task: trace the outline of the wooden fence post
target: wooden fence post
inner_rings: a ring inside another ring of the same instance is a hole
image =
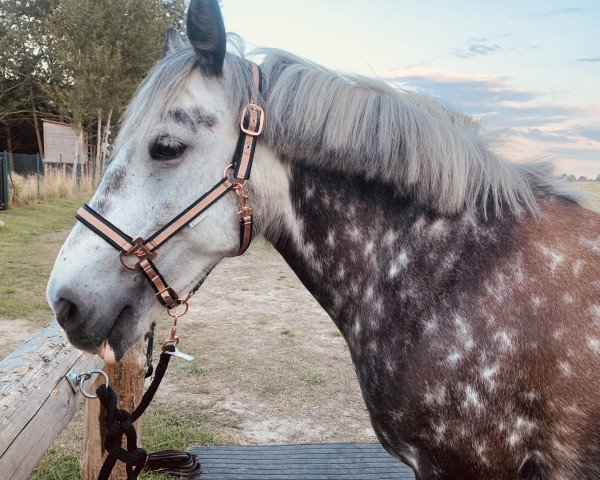
[[[131,412],[139,403],[143,394],[143,390],[146,362],[144,341],[140,341],[129,350],[121,361],[114,365],[105,365],[103,369],[109,375],[109,382],[118,397],[118,408]],[[105,428],[105,411],[98,400],[87,400],[85,404],[85,417],[84,448],[82,462],[82,476],[84,480],[96,480],[104,460],[108,454],[104,448]],[[111,480],[121,480],[126,478],[124,463],[118,462],[110,477]],[[138,437],[138,447],[141,443],[141,419],[134,423]],[[93,392],[103,381],[99,377],[89,391]]]

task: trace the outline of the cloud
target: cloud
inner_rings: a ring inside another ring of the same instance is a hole
[[[541,92],[518,88],[509,78],[486,75],[478,75],[462,74],[440,70],[413,68],[414,69],[394,70],[381,76],[398,87],[412,89],[431,95],[452,106],[468,114],[485,118],[488,123],[497,128],[536,128],[550,124],[568,121],[580,115],[586,110],[581,107],[564,105],[545,101]]]
[[[488,38],[474,38],[467,40],[466,48],[453,48],[451,51],[452,54],[460,58],[473,58],[479,56],[492,54],[502,50],[498,44],[490,44]]]
[[[536,103],[530,104],[496,105],[495,112],[496,117],[492,118],[490,123],[502,125],[509,125],[513,127],[519,127],[530,128],[564,123],[569,121],[585,112],[584,108],[550,103],[537,103],[541,100],[536,98]]]
[[[524,131],[520,132],[518,131],[514,131],[515,134],[534,140],[545,142],[562,143],[568,143],[574,141],[570,136],[562,132],[549,132],[542,130],[538,128],[529,128]]]
[[[600,57],[596,57],[592,58],[582,58],[576,60],[579,62],[600,62]]]
[[[588,126],[584,126],[578,125],[574,127],[574,131],[581,136],[594,141],[600,142],[600,125]]]
[[[532,152],[545,152],[563,157],[567,160],[597,160],[600,169],[600,126],[597,122],[598,112],[598,105],[568,105],[557,102],[543,92],[519,88],[510,78],[487,75],[465,74],[443,70],[417,68],[391,70],[379,75],[397,87],[422,92],[439,99],[444,103],[466,113],[483,119],[487,125],[509,137],[523,140]]]
[[[462,74],[441,70],[414,68],[402,70],[394,70],[381,75],[387,80],[399,87],[415,89],[434,96],[459,108],[469,114],[480,115],[496,111],[499,105],[506,105],[509,109],[511,104],[529,102],[536,99],[536,93],[520,89],[514,86],[509,78],[484,75],[476,75]]]
[[[569,8],[552,9],[540,10],[536,11],[532,11],[522,14],[516,15],[514,16],[533,18],[542,18],[546,17],[567,15],[576,14],[584,12],[586,8],[578,7],[567,7]]]

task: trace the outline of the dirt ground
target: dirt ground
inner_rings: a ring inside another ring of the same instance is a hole
[[[210,423],[227,438],[221,439],[237,443],[279,443],[341,441],[363,441],[375,439],[360,393],[354,370],[344,341],[333,323],[277,253],[264,242],[260,242],[243,257],[225,260],[211,275],[193,300],[188,316],[184,317],[181,329],[182,349],[196,356],[199,374],[181,381],[177,375],[169,377],[160,394],[159,399],[176,398],[187,408],[204,410]],[[186,371],[192,367],[179,362],[176,369]]]
[[[346,345],[333,323],[303,286],[275,250],[259,239],[243,257],[224,260],[212,273],[191,303],[190,311],[180,322],[181,350],[196,357],[192,363],[177,359],[173,362],[157,396],[158,405],[201,419],[202,427],[214,432],[214,442],[244,444],[328,442],[341,441],[375,441]],[[24,341],[36,327],[23,320],[0,320],[0,358]],[[79,445],[82,417],[80,412],[57,440],[55,447],[69,450]],[[63,236],[54,234],[51,239],[40,239],[57,252]],[[164,322],[157,327],[157,341],[165,337],[169,327],[169,319],[165,315]]]

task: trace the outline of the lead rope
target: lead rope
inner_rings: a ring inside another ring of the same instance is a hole
[[[156,471],[181,477],[191,477],[201,474],[201,466],[196,457],[186,452],[167,450],[148,454],[145,449],[137,447],[137,435],[133,423],[140,418],[152,400],[164,376],[171,358],[177,349],[174,344],[166,344],[163,348],[155,373],[154,378],[136,409],[132,413],[117,408],[117,397],[112,388],[103,384],[97,388],[96,394],[106,412],[106,427],[107,433],[105,438],[104,447],[109,453],[99,473],[98,480],[108,480],[118,460],[126,463],[127,480],[136,480],[143,470]],[[122,448],[122,438],[126,436],[126,449]]]

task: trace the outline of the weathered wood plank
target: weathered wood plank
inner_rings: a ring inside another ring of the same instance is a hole
[[[252,446],[211,446],[192,448],[191,453],[197,455],[204,472],[194,480],[267,480],[414,480],[414,475],[411,469],[388,454],[381,445],[373,443],[365,444],[335,444],[274,445]]]
[[[65,428],[75,413],[82,399],[81,395],[75,395],[64,376],[69,370],[74,369],[79,372],[99,368],[103,362],[97,356],[85,354],[70,345],[56,321],[31,336],[27,342],[0,363],[0,470],[3,480],[23,480],[27,479],[58,434]]]

